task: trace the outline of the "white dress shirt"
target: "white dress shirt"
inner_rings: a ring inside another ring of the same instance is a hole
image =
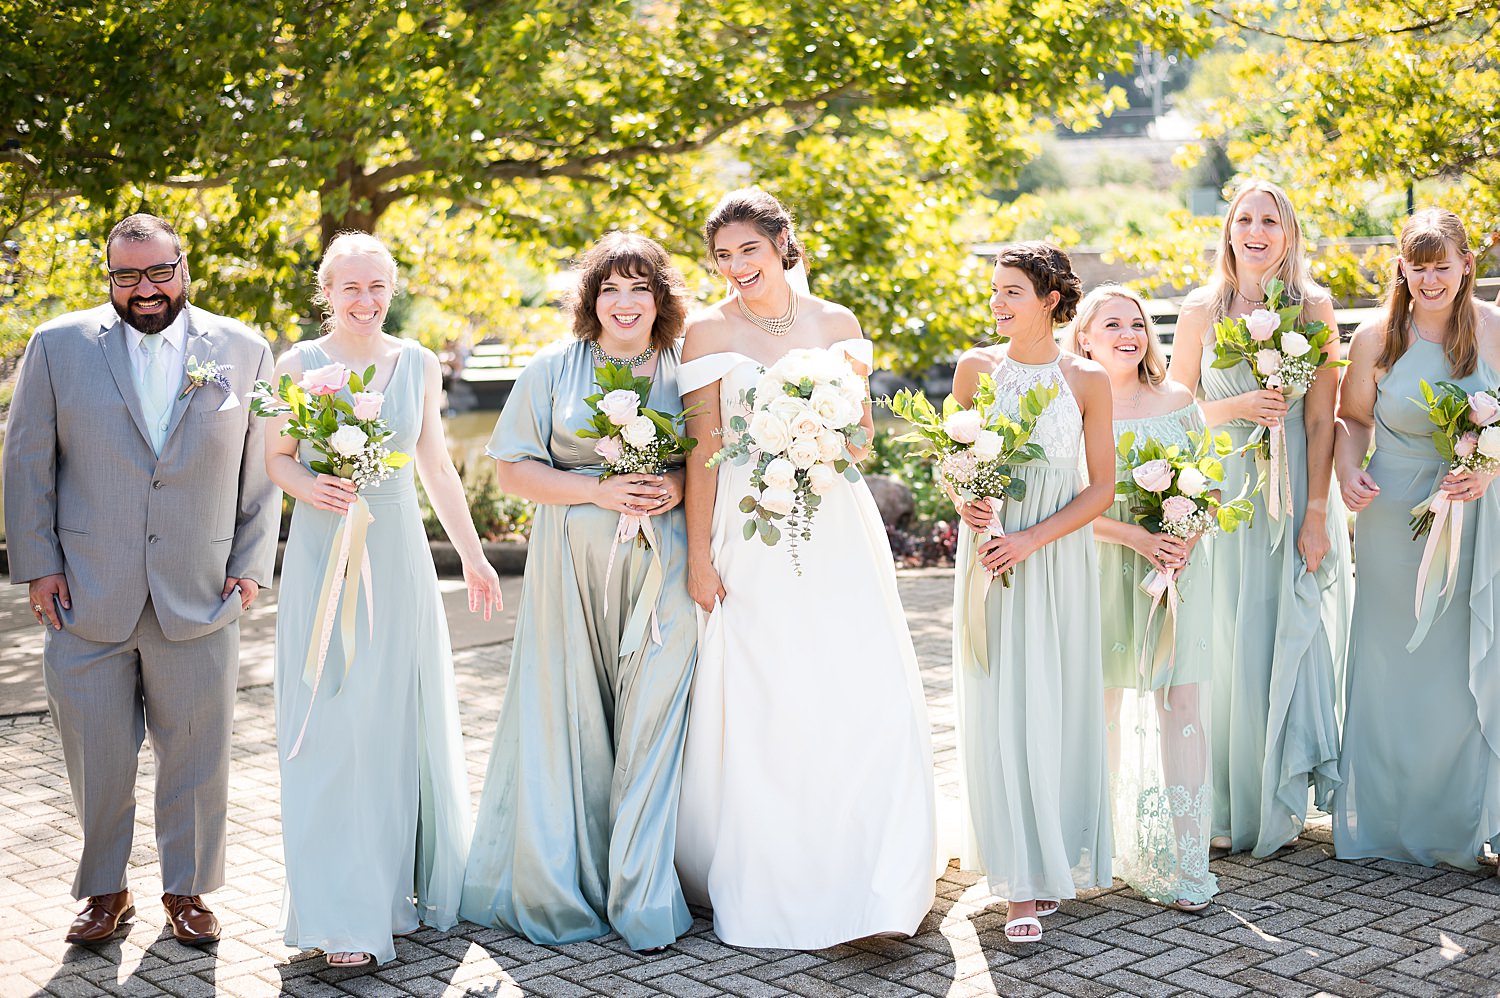
[[[172,392],[174,400],[185,375],[186,307],[158,336],[162,337],[162,360],[167,366],[169,384],[180,386]],[[125,326],[130,340],[130,355],[137,384],[143,383],[147,359],[147,354],[142,344],[147,334],[141,332],[127,322]]]

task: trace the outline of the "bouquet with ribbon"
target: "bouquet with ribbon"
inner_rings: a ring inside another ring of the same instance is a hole
[[[1229,369],[1245,362],[1263,388],[1280,392],[1288,401],[1305,395],[1322,367],[1342,367],[1347,361],[1332,359],[1335,331],[1319,320],[1300,323],[1301,305],[1280,306],[1286,289],[1280,279],[1273,279],[1265,285],[1265,305],[1242,317],[1224,317],[1215,324],[1215,369]],[[1267,512],[1273,520],[1281,521],[1283,510],[1291,516],[1291,481],[1284,421],[1280,419],[1274,427],[1256,426],[1246,448],[1259,446],[1256,457],[1271,485],[1266,495]]]
[[[991,512],[989,528],[977,538],[981,543],[986,535],[1004,536],[1001,511],[1006,499],[1024,500],[1027,483],[1013,473],[1016,466],[1047,457],[1040,445],[1029,440],[1040,417],[1058,394],[1056,385],[1034,387],[1018,400],[1018,419],[1012,419],[996,405],[994,383],[989,375],[981,375],[971,406],[963,408],[951,394],[944,401],[941,415],[922,394],[903,389],[883,404],[914,428],[898,440],[928,443],[938,454],[937,473],[961,501],[987,503]],[[1002,574],[1002,584],[1009,588],[1011,569]]]
[[[1455,383],[1438,382],[1435,387],[1424,380],[1420,382],[1422,400],[1411,400],[1423,408],[1436,428],[1431,435],[1437,454],[1450,463],[1450,472],[1494,473],[1500,465],[1500,389],[1485,389],[1471,395]],[[1415,603],[1417,626],[1407,648],[1412,652],[1420,644],[1432,622],[1451,597],[1459,562],[1465,503],[1453,501],[1439,484],[1434,493],[1411,509],[1413,540],[1428,535],[1419,567]]]
[[[336,363],[305,372],[299,382],[284,374],[275,388],[267,381],[257,381],[249,397],[251,413],[264,417],[288,417],[281,434],[305,441],[322,457],[309,463],[311,471],[351,479],[359,493],[379,483],[409,462],[409,455],[388,450],[384,443],[393,433],[380,415],[385,395],[365,389],[376,370],[372,365],[361,376]],[[309,701],[314,700],[321,681],[335,621],[338,616],[347,677],[352,665],[355,645],[354,634],[357,599],[342,599],[346,585],[352,590],[362,579],[367,599],[367,614],[373,616],[370,568],[364,542],[373,516],[364,497],[357,495],[334,535],[314,618],[322,623],[305,661],[303,678],[313,690]],[[287,758],[298,755],[311,713],[311,706]]]
[[[1116,495],[1127,500],[1132,519],[1150,533],[1163,533],[1186,540],[1223,531],[1230,532],[1252,521],[1254,510],[1250,497],[1261,485],[1247,486],[1234,500],[1224,501],[1213,489],[1225,476],[1221,459],[1234,450],[1230,435],[1189,432],[1191,452],[1176,444],[1163,444],[1153,438],[1138,439],[1128,431],[1120,436],[1116,451],[1122,473],[1117,476]],[[1167,667],[1170,671],[1175,658],[1176,618],[1181,599],[1175,571],[1164,573],[1153,569],[1141,583],[1141,589],[1151,600],[1146,627],[1148,634],[1158,608],[1166,604],[1170,631]],[[1147,679],[1151,644],[1143,641],[1139,671]]]
[[[578,437],[597,440],[594,450],[603,462],[602,480],[620,474],[662,474],[673,464],[679,464],[697,443],[682,432],[688,413],[669,415],[648,407],[652,379],[634,376],[629,366],[608,363],[594,370],[600,391],[583,399],[593,412],[587,425],[578,431]],[[606,584],[610,577],[618,546],[636,540],[650,548],[653,556],[640,597],[627,620],[620,646],[620,657],[626,657],[640,647],[649,621],[653,641],[661,643],[655,607],[663,586],[663,568],[649,515],[621,513],[606,568]],[[604,610],[608,611],[608,585]]]
[[[738,509],[749,516],[742,530],[747,541],[758,536],[763,543],[773,546],[785,536],[794,568],[800,576],[798,541],[811,540],[811,523],[822,499],[844,479],[852,482],[860,480],[850,449],[865,446],[869,435],[861,423],[867,391],[864,379],[855,372],[843,353],[824,349],[793,349],[761,374],[756,386],[741,393],[740,410],[730,417],[724,444],[709,462],[710,468],[725,460],[738,464],[755,461],[750,480],[755,492],[742,498]]]

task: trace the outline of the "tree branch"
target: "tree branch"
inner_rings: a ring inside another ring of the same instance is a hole
[[[1209,8],[1210,14],[1229,25],[1251,33],[1308,44],[1337,46],[1366,42],[1382,37],[1433,31],[1457,21],[1464,21],[1500,6],[1495,0],[1477,0],[1475,2],[1437,17],[1424,18],[1405,24],[1373,31],[1340,36],[1326,35],[1309,35],[1280,31],[1267,27],[1248,23],[1216,7]]]

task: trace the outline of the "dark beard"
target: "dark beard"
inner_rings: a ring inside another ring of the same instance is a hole
[[[187,289],[185,286],[176,298],[169,298],[160,294],[144,298],[130,298],[123,307],[112,299],[112,303],[118,315],[127,323],[144,334],[158,334],[172,324],[185,307],[187,302]],[[165,298],[168,306],[160,312],[153,314],[139,314],[134,307],[136,302],[154,300],[158,298]]]

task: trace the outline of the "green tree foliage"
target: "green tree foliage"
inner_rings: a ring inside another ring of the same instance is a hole
[[[87,221],[75,234],[97,241],[109,218],[143,205],[180,209],[192,216],[194,257],[215,305],[284,333],[304,314],[311,266],[330,235],[343,227],[386,231],[398,206],[425,206],[446,222],[434,232],[400,226],[401,238],[462,239],[466,228],[491,245],[537,256],[568,256],[611,224],[631,224],[662,238],[679,254],[699,255],[694,233],[712,196],[745,178],[780,186],[809,227],[820,291],[851,294],[876,328],[920,331],[968,279],[938,229],[981,179],[1016,168],[1015,144],[1039,116],[1074,124],[1106,109],[1102,72],[1127,67],[1137,45],[1193,51],[1206,34],[1204,14],[1181,0],[1141,7],[1114,0],[1040,0],[1023,8],[998,0],[894,0],[776,5],[737,0],[510,0],[501,4],[464,0],[244,0],[230,5],[183,0],[5,0],[0,18],[0,230],[24,230],[60,199],[81,199]],[[923,112],[936,112],[956,154],[935,158],[931,143],[899,147]],[[488,276],[472,249],[441,261],[476,282]],[[960,341],[959,324],[935,327],[932,349]],[[919,350],[897,338],[894,355],[913,363]],[[911,253],[909,238],[932,242],[932,257]]]

